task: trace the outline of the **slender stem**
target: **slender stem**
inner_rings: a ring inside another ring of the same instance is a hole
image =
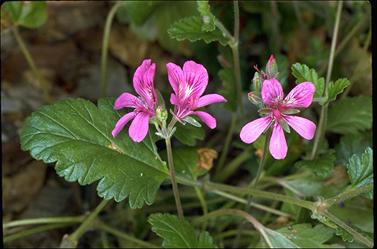
[[[224,146],[220,157],[216,172],[215,179],[218,180],[218,179],[222,173],[222,171],[225,161],[229,148],[230,144],[232,140],[233,133],[237,122],[237,115],[236,113],[232,113],[231,123],[227,134],[226,137]]]
[[[141,240],[127,234],[123,232],[109,226],[101,222],[97,222],[96,227],[111,234],[115,236],[134,243],[142,247],[147,248],[159,248],[159,247],[155,245]]]
[[[336,203],[342,202],[346,200],[350,199],[359,195],[373,190],[373,184],[368,184],[359,188],[353,189],[346,191],[345,191],[334,197],[327,199],[325,202],[330,206]]]
[[[46,102],[51,102],[51,97],[47,88],[48,86],[45,84],[47,83],[41,74],[36,65],[23,39],[18,30],[18,26],[15,26],[11,29],[22,52],[27,62],[38,82],[42,88],[44,98]]]
[[[22,238],[30,236],[34,234],[51,230],[59,228],[68,226],[74,224],[72,223],[58,223],[56,224],[50,224],[39,226],[29,229],[7,236],[4,237],[3,242],[5,243],[9,242]]]
[[[204,215],[208,214],[208,208],[205,198],[201,189],[197,187],[194,187],[196,194],[200,202],[202,208],[203,214]],[[202,229],[203,231],[206,230],[207,223],[203,223]]]
[[[208,207],[204,196],[200,188],[196,187],[194,189],[202,207],[203,215],[207,214],[208,212]]]
[[[244,211],[236,209],[221,209],[208,213],[207,215],[203,216],[200,217],[195,220],[197,222],[203,222],[209,219],[210,218],[218,216],[224,216],[226,215],[237,216],[245,219],[252,224],[255,228],[257,230],[260,232],[263,230],[264,230],[264,226],[255,218],[249,214]]]
[[[73,245],[77,245],[78,241],[79,238],[93,225],[93,221],[95,220],[98,215],[108,203],[110,201],[103,199],[100,203],[95,209],[95,210],[90,213],[84,221],[75,232],[68,236],[64,236],[63,239],[62,243],[63,245],[64,241],[68,241]]]
[[[216,175],[215,174],[214,180],[219,182],[223,182],[235,172],[236,172],[240,165],[247,160],[252,156],[252,146],[250,146],[246,149],[240,154],[235,158],[220,171],[221,170],[216,171],[219,173]],[[221,175],[220,173],[221,171]]]
[[[100,85],[101,95],[104,96],[106,95],[107,87],[107,54],[109,42],[109,38],[111,29],[112,21],[118,9],[118,8],[124,4],[125,3],[120,1],[113,5],[106,19],[105,27],[104,30],[102,46],[101,53],[101,78]]]
[[[234,33],[233,37],[235,42],[231,44],[232,53],[233,57],[233,62],[234,72],[236,80],[236,85],[237,93],[238,97],[239,107],[241,111],[241,114],[243,114],[242,95],[242,84],[240,67],[239,48],[239,29],[240,31],[239,24],[239,7],[238,0],[234,0],[233,2],[234,8]]]
[[[263,154],[259,164],[256,176],[250,183],[248,187],[251,188],[257,185],[260,179],[262,172],[264,168],[267,156],[268,146],[270,140],[271,134],[271,130],[268,130],[267,134],[266,135],[263,150]],[[240,223],[238,227],[238,229],[239,233],[238,233],[234,242],[234,248],[238,248],[239,242],[241,238],[241,231],[244,230],[244,223]],[[247,203],[245,208],[245,212],[249,213],[250,209],[250,204],[252,199],[252,195],[248,193],[247,198]]]
[[[171,181],[172,183],[172,187],[176,204],[177,209],[178,217],[182,219],[184,218],[182,206],[179,193],[178,186],[176,181],[176,177],[175,172],[173,159],[172,150],[171,144],[170,137],[167,137],[165,140],[166,144],[168,161],[169,168]]]
[[[291,215],[287,213],[274,209],[271,208],[260,204],[251,202],[248,204],[247,200],[231,194],[227,193],[223,191],[217,190],[213,190],[212,193],[222,196],[231,200],[251,206],[269,213],[272,213],[279,216],[290,217],[291,217]]]
[[[311,209],[310,210],[314,208],[314,203],[309,201],[303,200],[293,197],[279,194],[266,191],[256,190],[258,189],[252,189],[245,187],[236,187],[228,185],[210,182],[206,182],[204,186],[205,188],[212,192],[214,190],[219,190],[236,194],[250,194],[255,197],[260,198],[280,201],[288,203],[309,209]]]
[[[333,38],[332,40],[330,53],[327,73],[323,96],[328,96],[328,84],[330,80],[333,66],[336,45],[339,28],[342,7],[343,5],[343,1],[339,1],[338,4],[336,16],[335,24],[333,32]],[[327,116],[328,102],[327,102],[322,106],[321,113],[319,123],[315,137],[314,143],[311,155],[311,160],[315,159],[317,156],[320,143],[322,138],[323,138],[326,128]]]
[[[323,212],[323,215],[329,219],[340,227],[345,230],[352,235],[355,240],[365,245],[370,248],[373,248],[374,242],[369,239],[365,237],[360,233],[355,230],[351,227],[349,226],[337,217],[331,213],[326,210],[326,211]]]
[[[13,221],[3,224],[3,229],[19,226],[30,225],[47,224],[66,223],[79,223],[83,220],[85,216],[75,216],[71,217],[54,217],[38,218],[28,219]]]

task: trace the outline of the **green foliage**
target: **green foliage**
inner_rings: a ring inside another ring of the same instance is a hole
[[[159,236],[163,239],[162,247],[167,248],[214,248],[213,240],[211,236],[207,232],[203,232],[197,233],[187,220],[180,219],[176,216],[168,214],[152,214],[149,218],[149,222],[152,226],[152,230]]]
[[[324,91],[324,86],[325,80],[323,77],[319,77],[317,73],[314,69],[310,68],[306,65],[298,63],[296,63],[291,66],[292,75],[296,78],[296,83],[300,83],[305,81],[312,82],[315,86],[316,90],[314,96],[316,98],[321,97]]]
[[[226,104],[225,102],[225,107],[234,112],[237,108],[237,93],[235,85],[235,78],[232,69],[228,68],[224,69],[221,69],[218,73],[218,77],[222,80],[223,90],[220,92],[227,100]]]
[[[23,150],[28,150],[35,159],[42,160],[46,163],[56,163],[55,169],[58,175],[71,182],[76,181],[83,186],[99,180],[97,188],[99,196],[108,199],[114,198],[118,203],[129,196],[129,203],[131,208],[141,208],[144,203],[152,204],[159,186],[168,176],[167,169],[163,162],[156,156],[152,142],[148,136],[142,143],[136,143],[131,140],[126,132],[122,132],[116,138],[112,137],[111,132],[121,114],[113,110],[113,101],[109,99],[100,99],[97,107],[89,101],[81,99],[69,99],[60,101],[51,105],[44,106],[34,113],[27,119],[21,132],[21,144]]]
[[[123,3],[123,4],[118,10],[116,14],[117,19],[122,23],[126,23],[130,22],[134,24],[135,25],[141,25],[145,23],[148,19],[155,8],[161,5],[161,1],[128,1]]]
[[[345,78],[340,78],[342,79],[339,79],[334,82],[330,81],[329,83],[328,90],[328,101],[335,101],[337,96],[338,95],[344,91],[350,84],[350,82],[349,80]]]
[[[131,28],[139,37],[153,41],[157,40],[161,46],[173,53],[178,53],[178,52],[186,54],[190,52],[184,46],[175,40],[169,38],[167,31],[172,23],[184,17],[191,16],[197,13],[195,2],[191,1],[129,1],[117,11],[117,17],[120,22],[129,23]]]
[[[363,131],[371,128],[372,124],[372,102],[371,97],[363,96],[358,96],[356,97],[348,97],[343,99],[336,102],[330,107],[328,111],[327,130],[333,132],[343,134],[357,133],[359,131]]]
[[[207,43],[215,42],[215,41],[219,42],[223,46],[227,45],[228,41],[227,37],[223,35],[219,29],[215,29],[207,32],[202,30],[202,21],[200,17],[196,16],[190,16],[192,17],[187,17],[180,20],[172,24],[168,31],[170,37],[179,41],[186,40],[193,42],[200,40],[202,40]]]
[[[202,27],[202,31],[207,32],[215,30],[215,20],[216,20],[215,16],[211,13],[210,8],[208,1],[209,0],[198,0],[197,3],[197,8],[199,13],[201,14],[203,23]]]
[[[371,203],[369,205],[367,202],[368,200],[358,197],[351,200],[346,201],[340,205],[333,205],[330,209],[331,212],[335,214],[340,219],[348,223],[364,232],[369,233],[373,233],[374,231],[373,211]]]
[[[353,155],[349,160],[347,166],[347,171],[350,178],[352,188],[358,188],[363,186],[367,184],[373,184],[373,151],[372,149],[368,147],[363,154],[359,155]],[[367,194],[368,198],[372,199],[372,191]]]
[[[297,245],[281,233],[267,228],[263,229],[265,233],[263,235],[265,241],[271,249],[272,248],[299,248],[299,246]]]
[[[371,146],[372,141],[371,140],[372,137],[370,133],[366,133],[362,134],[358,133],[359,134],[349,134],[341,137],[339,144],[336,147],[337,158],[337,162],[338,162],[345,166],[351,156],[355,154],[359,154],[363,153],[368,146]]]
[[[196,141],[198,140],[202,140],[205,136],[205,132],[203,127],[196,127],[192,125],[188,124],[182,125],[184,124],[178,123],[177,122],[176,129],[176,130],[173,135],[175,137],[182,143],[186,145],[192,146],[196,145]]]
[[[295,166],[300,168],[304,167],[308,168],[312,170],[314,174],[322,178],[325,178],[330,176],[336,159],[334,150],[328,150],[324,155],[320,155],[317,160],[303,160],[296,163]]]
[[[9,13],[12,21],[15,25],[19,25],[28,28],[37,28],[41,26],[45,23],[47,19],[47,15],[46,2],[40,1],[8,1],[4,3],[1,9],[1,15],[4,16],[5,12]]]
[[[294,243],[301,248],[320,248],[327,246],[323,244],[333,237],[334,232],[333,229],[327,227],[321,224],[319,224],[313,227],[311,224],[303,223],[305,224],[298,224],[281,228],[281,229],[276,230],[284,235]]]

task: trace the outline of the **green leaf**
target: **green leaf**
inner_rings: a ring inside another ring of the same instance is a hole
[[[204,40],[204,42],[208,43],[216,41],[220,42],[220,44],[224,46],[228,44],[228,39],[222,33],[219,29],[215,29],[212,31],[206,32],[202,31],[202,21],[200,17],[196,16],[190,16],[192,17],[187,17],[180,20],[172,24],[168,30],[168,33],[171,38],[179,41],[186,40],[193,42],[200,40]]]
[[[145,23],[148,19],[155,8],[161,5],[161,1],[127,1],[122,4],[117,11],[116,16],[118,20],[122,23],[126,23],[131,22],[136,25],[141,25]]]
[[[41,26],[45,23],[47,19],[47,15],[46,2],[40,1],[6,1],[2,7],[6,12],[10,13],[11,19],[14,23],[14,24],[22,26],[28,28],[36,28]]]
[[[187,48],[187,44],[180,43],[170,38],[167,31],[171,25],[173,23],[182,18],[196,14],[196,4],[192,1],[128,1],[125,6],[119,9],[117,14],[118,20],[125,23],[129,23],[132,31],[136,33],[140,37],[152,41],[157,40],[162,47],[174,53],[180,53],[189,54],[190,52]]]
[[[342,78],[337,80],[336,79],[335,83],[331,81],[329,82],[328,91],[328,101],[335,101],[337,96],[338,95],[344,91],[350,84],[350,82],[349,80],[345,78]]]
[[[201,124],[194,118],[190,116],[187,116],[187,117],[183,119],[183,121],[188,123],[196,127],[201,127]]]
[[[333,237],[334,233],[333,229],[327,227],[321,224],[319,224],[314,227],[310,224],[305,223],[303,224],[298,224],[290,226],[285,227],[278,230],[277,231],[284,235],[294,243],[301,248],[322,248],[327,246],[323,244]]]
[[[167,168],[155,153],[154,147],[149,135],[142,143],[135,143],[128,136],[127,132],[123,131],[116,138],[112,137],[111,132],[121,114],[113,110],[113,99],[100,99],[97,107],[89,101],[81,99],[66,99],[51,105],[44,106],[35,112],[27,119],[21,132],[21,145],[23,150],[28,150],[35,159],[42,160],[46,163],[56,163],[55,169],[58,175],[71,182],[76,181],[83,186],[99,180],[97,188],[98,195],[106,199],[114,198],[118,203],[128,196],[130,208],[141,208],[144,203],[152,204],[159,186],[168,176]]]
[[[372,142],[372,136],[368,131],[367,133],[361,134],[360,133],[356,134],[349,134],[341,137],[339,144],[336,147],[337,158],[337,162],[343,165],[344,166],[346,165],[350,157],[354,154],[359,154],[363,153],[368,146],[371,146]]]
[[[199,12],[202,17],[202,31],[208,32],[211,31],[215,30],[215,16],[211,13],[210,8],[210,4],[209,6],[208,0],[197,0],[197,8]]]
[[[347,97],[334,103],[329,109],[328,111],[327,130],[335,133],[346,134],[356,133],[359,131],[363,131],[372,127],[372,102],[371,97],[363,96],[358,96],[356,97]]]
[[[326,178],[330,176],[335,163],[335,159],[336,159],[334,150],[329,150],[326,154],[319,156],[318,159],[314,160],[303,160],[296,163],[295,166],[300,168],[303,167],[310,168],[313,172],[316,175],[322,178]]]
[[[335,214],[338,218],[355,227],[365,232],[370,233],[374,233],[374,227],[373,214],[372,203],[368,204],[365,199],[359,197],[348,200],[343,203],[336,205],[332,205],[329,211]]]
[[[190,125],[184,125],[180,123],[177,122],[176,128],[177,128],[173,135],[175,137],[182,143],[186,145],[192,146],[196,145],[196,140],[200,140],[204,139],[205,135],[204,128],[202,127],[197,127]]]
[[[264,231],[265,231],[265,235],[263,236],[266,242],[269,246],[271,248],[298,248],[300,247],[290,240],[284,235],[283,234],[276,231],[270,230],[272,229],[265,228]]]
[[[234,74],[232,70],[233,69],[228,68],[219,70],[218,75],[222,82],[223,88],[222,92],[221,93],[227,100],[227,102],[223,105],[227,108],[232,111],[236,111],[237,107],[237,94]]]
[[[323,77],[319,77],[316,71],[315,70],[310,68],[306,65],[298,63],[296,63],[291,66],[292,75],[296,78],[296,83],[300,83],[306,81],[312,82],[315,86],[316,90],[314,96],[315,97],[321,97],[324,91],[324,86],[325,80]]]
[[[352,188],[358,188],[363,186],[367,184],[373,184],[373,151],[369,146],[362,155],[353,155],[349,160],[347,166],[347,171],[350,178]],[[367,194],[368,198],[372,199],[372,191]]]
[[[168,214],[162,214],[152,214],[149,218],[149,222],[152,226],[152,231],[156,233],[157,235],[163,239],[162,247],[167,248],[214,248],[213,240],[211,236],[206,232],[202,232],[198,234],[190,224],[189,222],[183,219],[179,219],[177,216]]]

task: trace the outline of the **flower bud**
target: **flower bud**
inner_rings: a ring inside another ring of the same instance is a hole
[[[262,101],[260,97],[253,92],[249,92],[248,94],[248,98],[250,102],[251,102],[255,105],[259,106],[262,105]]]
[[[278,68],[275,57],[272,55],[271,55],[267,63],[266,68],[266,72],[267,76],[269,79],[273,78],[277,78],[276,77],[278,73]]]
[[[159,122],[163,123],[166,122],[168,116],[168,112],[167,111],[164,107],[160,106],[159,105],[156,109],[156,116]]]

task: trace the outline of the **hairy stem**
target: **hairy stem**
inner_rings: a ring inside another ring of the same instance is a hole
[[[326,210],[327,211],[324,211],[323,215],[329,219],[340,227],[348,232],[352,235],[355,240],[365,245],[370,248],[373,248],[374,242],[364,236],[360,233],[355,230],[351,227],[349,226],[337,217],[331,213]]]
[[[101,75],[100,86],[101,96],[106,96],[107,86],[107,57],[108,59],[107,53],[108,49],[110,32],[113,19],[118,9],[124,2],[119,1],[114,5],[113,5],[106,19],[105,27],[104,29],[102,46],[101,53]]]
[[[167,151],[168,163],[169,167],[170,177],[172,183],[172,187],[176,204],[177,209],[178,217],[182,219],[184,218],[182,206],[179,193],[178,186],[176,181],[176,177],[175,172],[173,158],[171,143],[170,137],[165,138],[165,139]]]
[[[80,237],[92,226],[94,222],[98,215],[108,203],[110,201],[103,199],[97,207],[89,214],[81,225],[77,228],[75,232],[74,231],[71,235],[65,236],[64,236],[62,241],[61,246],[67,241],[69,241],[69,244],[72,245],[76,246]]]
[[[3,224],[3,229],[20,226],[30,225],[47,224],[67,223],[79,223],[86,217],[82,215],[81,216],[65,217],[53,217],[39,218],[25,219],[21,220],[13,221]]]
[[[248,187],[251,188],[257,185],[260,179],[262,172],[264,168],[267,156],[268,146],[270,140],[271,134],[271,130],[268,130],[265,139],[263,150],[263,154],[261,160],[260,160],[256,176],[250,183]],[[244,223],[240,223],[238,227],[238,229],[239,233],[238,233],[234,242],[234,246],[232,247],[236,248],[238,247],[241,236],[241,231],[242,231],[244,227]],[[252,199],[252,195],[248,194],[247,197],[247,204],[245,207],[245,212],[249,213],[250,209],[250,204]]]
[[[328,67],[324,89],[323,97],[327,97],[328,95],[328,84],[330,80],[333,66],[335,51],[339,29],[339,25],[340,21],[342,7],[343,5],[343,1],[339,1],[338,3],[335,24],[333,34],[329,59]],[[322,106],[321,113],[319,123],[315,137],[314,143],[312,151],[310,158],[313,160],[317,157],[319,146],[322,139],[324,135],[326,129],[327,117],[328,102],[327,102]]]
[[[75,223],[57,223],[55,224],[48,224],[36,227],[21,231],[17,233],[9,235],[10,236],[5,236],[3,240],[4,243],[10,242],[18,239],[30,236],[34,234],[49,231],[55,229],[65,227],[71,225]]]
[[[347,191],[345,191],[334,197],[327,199],[325,202],[330,206],[336,203],[342,202],[357,196],[363,193],[368,192],[373,190],[373,184],[368,184],[359,188],[355,188]]]
[[[220,196],[222,196],[228,199],[233,200],[237,202],[242,203],[251,207],[252,207],[265,211],[265,212],[274,214],[278,216],[291,217],[291,215],[287,213],[268,207],[257,203],[249,202],[245,199],[239,197],[219,190],[213,190],[211,192]]]
[[[18,29],[17,25],[11,29],[21,50],[26,60],[34,75],[37,80],[40,87],[42,88],[44,99],[47,103],[51,102],[51,97],[49,93],[47,82],[42,75],[36,65],[23,39],[18,30]]]

